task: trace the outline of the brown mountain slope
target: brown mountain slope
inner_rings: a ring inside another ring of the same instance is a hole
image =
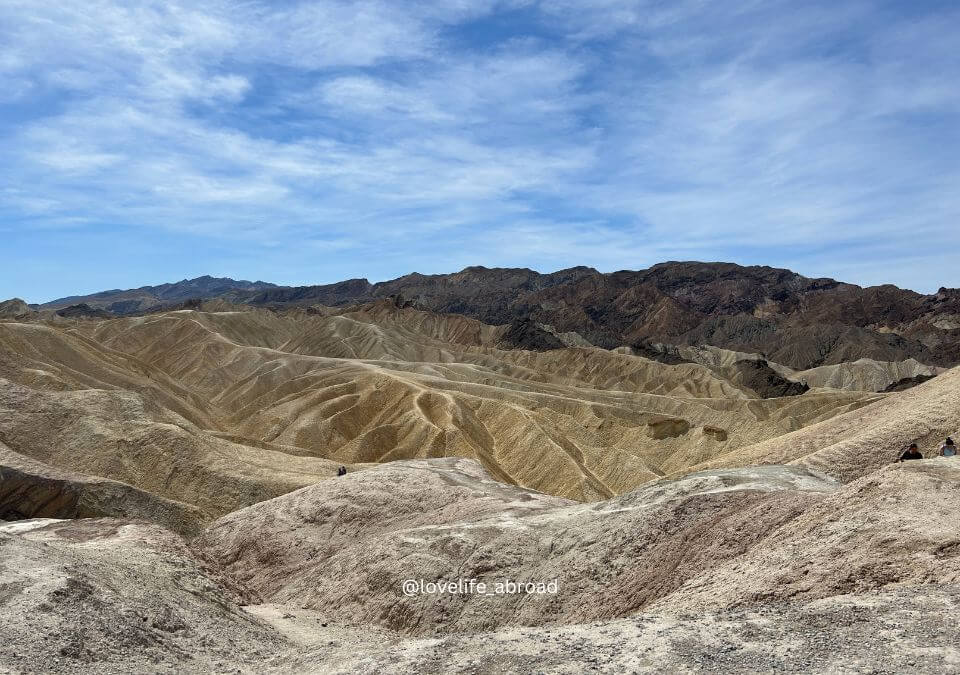
[[[206,276],[193,279],[127,290],[114,289],[84,296],[70,296],[44,303],[40,308],[47,309],[60,310],[69,306],[85,305],[94,310],[104,310],[118,314],[125,314],[161,308],[190,299],[224,298],[231,299],[274,288],[275,284],[259,281],[254,282]]]
[[[766,360],[801,370],[867,358],[885,362],[912,359],[934,367],[960,364],[960,290],[944,288],[929,296],[887,285],[865,288],[828,279],[810,279],[785,269],[724,263],[668,262],[643,270],[603,274],[591,268],[577,267],[543,275],[532,270],[470,267],[454,274],[432,275],[412,274],[373,285],[363,278],[320,286],[256,288],[258,283],[204,278],[156,287],[123,291],[67,298],[56,307],[82,302],[123,315],[193,298],[220,298],[274,308],[318,305],[343,306],[399,297],[421,309],[464,315],[490,325],[508,326],[505,346],[539,349],[558,348],[570,342],[554,339],[559,334],[572,333],[594,345],[609,348],[652,341],[675,345],[711,345],[741,352],[762,354]],[[132,300],[115,301],[129,294]]]
[[[455,274],[426,276],[415,274],[380,283],[276,289],[248,298],[250,303],[277,306],[312,303],[341,304],[400,294],[426,309],[463,314],[491,324],[502,325],[524,320],[550,325],[560,332],[574,331],[598,346],[610,348],[647,340],[676,344],[707,344],[750,353],[763,353],[768,359],[800,370],[864,358],[888,361],[914,359],[935,365],[953,365],[960,362],[960,324],[955,325],[960,306],[960,290],[944,289],[929,297],[891,286],[864,288],[827,279],[809,279],[788,270],[721,263],[670,262],[644,270],[602,274],[590,268],[574,268],[544,275],[527,269],[490,269],[473,266]]]

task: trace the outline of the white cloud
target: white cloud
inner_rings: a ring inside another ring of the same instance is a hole
[[[374,2],[333,2],[318,3],[309,2],[281,8],[272,3],[262,5],[250,13],[245,38],[247,55],[270,62],[306,69],[316,69],[340,66],[368,66],[390,59],[414,58],[423,54],[428,49],[431,37],[425,26],[407,13],[401,4]]]
[[[436,102],[426,99],[413,90],[378,80],[368,76],[345,76],[333,79],[320,85],[316,96],[305,100],[303,104],[315,106],[321,105],[341,109],[347,113],[373,115],[380,117],[389,116],[412,117],[426,120],[445,121],[455,121],[454,115],[438,106]]]
[[[754,250],[803,263],[812,252],[835,246],[837,264],[872,237],[891,245],[869,250],[888,259],[925,241],[957,245],[959,163],[948,149],[958,138],[960,56],[951,44],[960,16],[951,10],[902,22],[859,0],[830,3],[585,2],[347,2],[231,3],[91,2],[78,5],[9,1],[0,8],[0,97],[20,112],[0,119],[6,151],[0,216],[25,228],[77,221],[127,223],[148,232],[172,231],[249,242],[319,241],[320,250],[379,250],[381,240],[392,241],[391,260],[417,255],[409,246],[422,239],[464,250],[469,262],[568,265],[583,263],[613,269],[655,262],[656,256],[720,258]],[[533,22],[498,40],[496,19],[517,21]],[[491,228],[497,241],[483,243]]]

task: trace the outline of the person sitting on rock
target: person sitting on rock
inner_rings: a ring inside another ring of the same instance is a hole
[[[923,456],[920,452],[916,443],[911,443],[907,450],[899,457],[898,462],[902,462],[908,460],[923,459]]]
[[[338,470],[337,474],[338,476],[342,476],[346,475],[347,471],[346,467],[345,466],[341,466]]]
[[[948,437],[940,448],[938,455],[945,457],[951,457],[957,455],[957,448],[952,438]]]

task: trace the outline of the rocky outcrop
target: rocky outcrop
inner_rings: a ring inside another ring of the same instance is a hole
[[[523,349],[535,351],[545,351],[564,348],[566,346],[562,340],[533,321],[526,319],[512,322],[503,334],[497,345],[502,349]]]
[[[692,363],[696,360],[684,356],[676,346],[666,345],[659,343],[641,342],[630,346],[627,353],[670,365],[675,365],[683,363]]]
[[[0,303],[0,318],[8,318],[12,319],[25,318],[35,314],[35,312],[24,300],[17,298],[13,298]]]
[[[936,375],[917,375],[910,377],[905,377],[892,383],[885,387],[882,391],[888,393],[893,392],[904,391],[932,379]]]
[[[78,318],[95,318],[100,319],[109,318],[112,316],[111,312],[101,309],[92,307],[85,303],[78,303],[80,304],[70,305],[61,309],[56,310],[55,314],[60,317],[69,319]]]
[[[732,381],[755,392],[762,398],[773,398],[787,396],[798,396],[809,390],[808,386],[804,383],[794,381],[784,378],[763,359],[756,360],[740,360],[728,367],[729,376]]]

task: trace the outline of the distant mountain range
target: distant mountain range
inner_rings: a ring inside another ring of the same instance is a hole
[[[785,269],[724,263],[665,262],[645,270],[602,273],[586,266],[544,274],[525,268],[469,267],[454,274],[430,275],[413,274],[374,284],[363,278],[322,285],[294,287],[205,276],[176,283],[62,298],[41,307],[61,311],[77,305],[121,315],[168,309],[188,301],[215,299],[275,309],[316,305],[341,306],[394,297],[423,310],[464,315],[493,325],[516,324],[507,335],[514,337],[515,347],[540,350],[563,346],[556,334],[574,332],[590,343],[607,349],[628,345],[650,352],[658,345],[711,345],[737,351],[759,353],[773,361],[801,369],[867,358],[894,362],[911,358],[933,365],[948,366],[960,363],[960,289],[941,288],[937,294],[925,295],[888,285],[864,288],[826,278],[810,279]]]
[[[276,288],[275,284],[259,281],[234,280],[229,278],[217,278],[206,275],[193,279],[126,290],[114,289],[83,296],[71,296],[58,299],[40,305],[41,308],[58,310],[74,305],[84,304],[92,308],[103,310],[120,315],[129,314],[163,308],[192,299],[202,299],[219,298],[241,302],[251,293]]]

